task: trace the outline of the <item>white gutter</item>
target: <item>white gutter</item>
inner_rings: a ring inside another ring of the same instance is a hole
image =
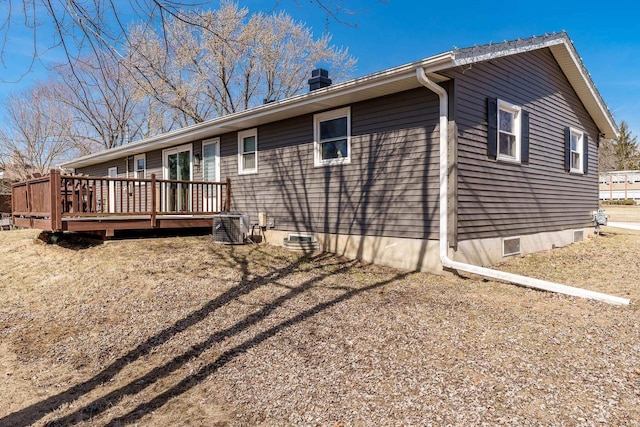
[[[425,87],[436,93],[439,97],[440,114],[439,133],[440,141],[439,148],[440,152],[439,175],[440,180],[439,203],[439,246],[440,258],[443,268],[458,270],[508,282],[531,288],[602,301],[612,304],[621,305],[626,305],[630,303],[629,299],[619,297],[533,278],[496,270],[452,260],[448,255],[448,200],[447,196],[448,182],[448,94],[443,88],[429,79],[425,72],[423,67],[417,67],[416,74],[418,81]]]

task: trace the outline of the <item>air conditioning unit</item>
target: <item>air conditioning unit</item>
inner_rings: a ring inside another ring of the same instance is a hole
[[[212,234],[214,242],[226,244],[242,244],[245,242],[249,229],[249,217],[250,216],[238,213],[223,213],[213,216],[213,227]]]

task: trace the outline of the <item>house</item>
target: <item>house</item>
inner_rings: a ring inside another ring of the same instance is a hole
[[[73,202],[90,217],[74,218],[70,209],[53,215],[62,230],[82,222],[84,229],[105,230],[116,225],[103,213],[122,205],[138,192],[137,205],[150,194],[152,207],[167,213],[207,213],[206,200],[217,203],[215,211],[231,209],[249,215],[251,224],[257,223],[260,212],[266,214],[269,225],[265,231],[265,241],[278,244],[291,234],[315,237],[323,249],[372,262],[419,270],[439,270],[443,254],[460,262],[489,265],[511,255],[534,252],[579,241],[593,230],[593,213],[598,207],[598,146],[600,138],[616,138],[617,126],[567,35],[563,32],[544,36],[454,50],[332,86],[324,69],[311,78],[312,91],[64,163],[63,168],[88,177],[109,177],[111,185],[126,181],[126,190],[90,203]],[[205,191],[175,190],[183,182],[217,182],[209,197]],[[142,215],[150,226],[157,226],[156,211]],[[29,214],[23,209],[16,217],[26,222]],[[136,190],[154,178],[152,189]],[[157,180],[172,188],[158,191]]]

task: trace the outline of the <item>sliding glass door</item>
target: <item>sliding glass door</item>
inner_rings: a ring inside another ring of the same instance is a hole
[[[165,150],[163,152],[163,161],[164,179],[180,181],[192,181],[192,146],[190,144]],[[164,202],[166,212],[186,212],[190,211],[191,202],[190,197],[190,184],[186,182],[173,182],[166,185]]]

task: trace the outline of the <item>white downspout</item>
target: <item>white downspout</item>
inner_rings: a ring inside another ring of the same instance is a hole
[[[464,263],[450,259],[448,255],[448,200],[447,196],[448,182],[448,94],[443,88],[429,79],[423,68],[419,67],[416,71],[418,81],[425,87],[436,93],[439,98],[439,114],[440,118],[439,127],[439,148],[440,152],[439,163],[439,177],[440,181],[439,202],[439,246],[440,258],[443,268],[447,268],[471,273],[520,285],[531,288],[602,301],[613,304],[626,305],[630,303],[629,299],[537,279]]]

